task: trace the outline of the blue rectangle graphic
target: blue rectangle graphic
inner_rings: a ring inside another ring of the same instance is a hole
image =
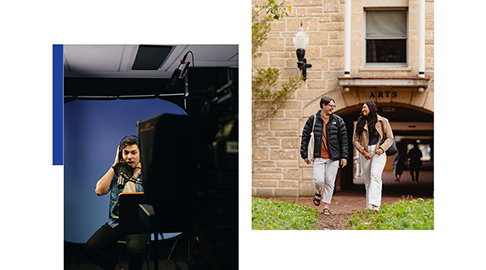
[[[58,45],[54,44],[53,47],[53,165],[63,165],[63,45]]]

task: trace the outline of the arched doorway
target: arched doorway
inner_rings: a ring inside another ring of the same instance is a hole
[[[397,144],[402,153],[406,153],[412,146],[414,142],[418,142],[423,154],[423,163],[422,170],[433,172],[434,164],[434,141],[433,136],[434,116],[433,112],[407,104],[393,103],[380,103],[376,102],[379,114],[388,119],[392,127]],[[341,116],[346,123],[348,132],[348,145],[350,145],[350,156],[347,163],[352,166],[347,166],[341,170],[336,185],[339,190],[347,190],[357,188],[363,188],[360,186],[360,177],[362,177],[360,170],[357,151],[352,146],[352,139],[355,122],[359,116],[363,104],[358,104],[353,106],[343,108],[334,112]],[[387,164],[385,168],[384,176],[390,177],[393,169],[393,156],[387,158]],[[408,175],[409,171],[406,168],[403,173]]]

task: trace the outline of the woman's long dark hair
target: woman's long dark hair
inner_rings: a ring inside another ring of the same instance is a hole
[[[361,112],[357,122],[356,131],[360,137],[364,129],[365,123],[368,122],[368,128],[370,136],[374,136],[376,130],[375,126],[377,122],[378,109],[376,105],[373,101],[366,101],[365,103],[368,107],[370,111],[368,115],[369,116],[364,116],[362,110]]]

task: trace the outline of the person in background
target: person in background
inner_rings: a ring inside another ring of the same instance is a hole
[[[329,208],[334,190],[335,180],[339,167],[343,168],[347,165],[348,149],[348,142],[345,121],[339,116],[332,113],[335,107],[335,100],[326,96],[320,99],[320,109],[316,114],[309,117],[303,129],[301,144],[301,156],[307,164],[312,164],[309,159],[307,150],[310,138],[310,133],[312,132],[315,118],[314,135],[315,142],[314,147],[313,181],[316,191],[313,201],[316,206],[320,205],[321,199],[324,204],[323,214],[327,215],[331,214]]]
[[[378,109],[376,105],[373,101],[367,101],[363,104],[361,112],[354,130],[353,141],[354,146],[360,154],[360,160],[364,172],[366,195],[366,209],[371,209],[378,213],[381,205],[382,187],[382,175],[386,162],[386,156],[385,152],[392,144],[394,139],[391,127],[387,119],[378,115]],[[382,141],[386,136],[386,139],[383,143]],[[385,134],[382,133],[384,129]]]
[[[403,150],[398,147],[397,148],[397,154],[396,152],[393,158],[393,166],[395,177],[395,182],[399,182],[404,169],[407,158],[405,154],[403,154]]]
[[[419,149],[418,144],[417,142],[414,142],[414,148],[410,149],[407,156],[408,156],[409,161],[410,173],[412,178],[412,182],[415,182],[414,181],[418,183],[419,175],[419,171],[422,164],[421,158],[423,157],[422,151]]]

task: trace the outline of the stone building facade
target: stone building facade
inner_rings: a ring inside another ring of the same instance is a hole
[[[299,75],[293,38],[301,24],[309,37],[309,44],[305,51],[305,57],[312,67],[307,69],[307,78],[290,97],[284,109],[280,109],[275,116],[254,123],[252,143],[252,196],[288,197],[311,196],[315,193],[312,182],[312,165],[305,164],[300,156],[300,146],[302,129],[308,117],[319,110],[319,99],[325,95],[330,96],[336,100],[335,114],[349,114],[349,119],[358,119],[359,109],[366,100],[372,100],[380,106],[396,106],[405,110],[416,111],[433,117],[434,105],[434,0],[285,0],[285,6],[289,6],[291,11],[287,17],[271,22],[270,36],[260,49],[262,56],[253,60],[253,66],[262,67],[278,67],[282,70],[281,80]],[[393,14],[404,14],[405,31],[400,41],[394,40],[398,44],[404,44],[406,57],[396,63],[375,63],[367,49],[368,39],[371,34],[373,15],[381,16],[381,11],[395,11],[384,17],[392,21],[400,20]],[[348,136],[352,136],[352,122],[348,128]],[[254,3],[266,3],[266,1],[255,0]],[[352,156],[347,163],[352,164]]]

